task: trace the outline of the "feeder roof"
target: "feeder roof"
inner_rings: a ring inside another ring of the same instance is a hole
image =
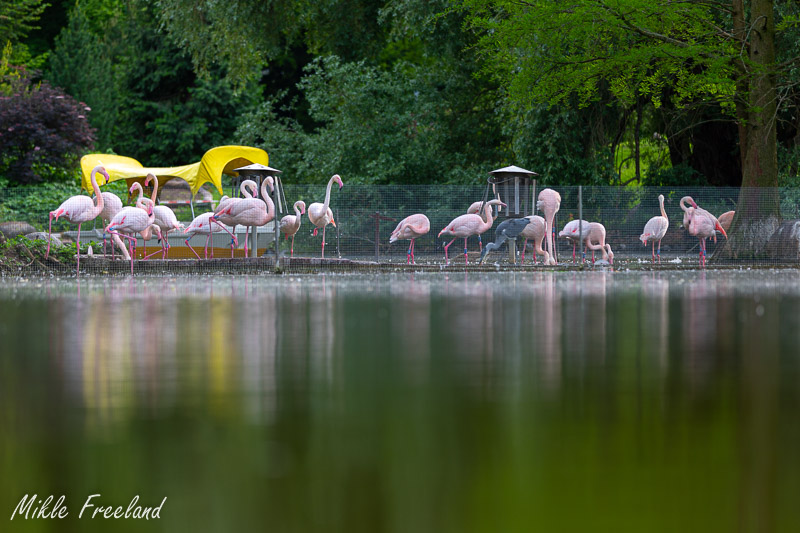
[[[531,175],[539,175],[535,172],[531,171],[513,165],[502,168],[494,170],[489,172],[489,174],[506,173],[526,174]]]
[[[280,170],[264,165],[258,163],[255,163],[242,167],[233,170],[237,172],[244,171],[266,171],[272,173],[283,173]]]

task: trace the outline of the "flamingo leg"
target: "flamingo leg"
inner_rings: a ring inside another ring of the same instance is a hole
[[[293,234],[292,236],[290,252],[290,257],[293,257],[293,244],[295,235]]]
[[[454,237],[448,244],[444,246],[445,253],[446,265],[449,265],[448,253],[448,249],[451,244],[455,241],[455,239]]]
[[[660,239],[658,243],[659,245],[657,251],[658,263],[661,264],[660,251],[661,241]]]
[[[187,238],[185,241],[186,244],[194,254],[196,256],[199,261],[200,257],[194,249],[189,243],[190,238]]]
[[[465,265],[468,265],[467,243],[467,239],[465,236],[464,241],[464,249],[465,261]]]
[[[249,257],[248,256],[248,247],[249,227],[245,225],[246,231],[245,235],[244,252],[245,258]]]
[[[79,274],[80,260],[80,241],[81,223],[79,223],[78,226],[78,231],[76,243],[77,257],[77,267],[76,276],[80,275]]]
[[[523,244],[521,255],[521,265],[524,265],[525,255],[525,251],[528,239],[526,238],[525,237]],[[534,265],[535,263],[535,250],[534,252]]]
[[[53,217],[54,216],[52,212],[49,215],[49,220],[48,237],[47,248],[45,258],[46,260],[49,256],[49,252],[51,240],[51,229]]]
[[[410,263],[412,255],[413,238],[410,242],[409,247],[407,251],[407,265]]]
[[[480,250],[482,253],[482,243],[481,236],[480,234],[478,235],[479,245]],[[466,238],[465,240],[465,249],[466,247]]]
[[[315,227],[312,234],[315,238],[316,237],[318,233],[318,228]]]
[[[416,265],[415,260],[414,250],[415,248],[415,239],[412,239],[411,242],[411,254],[412,264]]]
[[[572,258],[574,264],[576,261],[576,245],[577,244],[573,243],[573,251]]]
[[[652,258],[652,262],[655,263],[655,241],[651,241]]]
[[[322,239],[322,243],[321,258],[324,258],[325,237],[326,226],[323,226]]]
[[[237,237],[215,218],[211,216],[210,220],[212,220],[232,237],[234,241],[236,246],[238,247],[238,241]],[[210,224],[209,226],[209,230],[211,230]]]
[[[205,259],[208,259],[208,247],[209,241],[211,237],[211,233],[210,232],[207,236],[204,249],[204,255]],[[213,257],[213,245],[212,247],[212,259]]]

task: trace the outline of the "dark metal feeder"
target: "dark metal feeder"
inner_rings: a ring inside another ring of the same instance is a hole
[[[494,196],[499,198],[507,207],[498,209],[496,213],[507,218],[520,218],[533,215],[535,206],[534,197],[536,180],[532,177],[538,175],[537,173],[513,165],[490,171],[486,190],[483,201],[487,202],[491,190]],[[508,240],[509,256],[512,263],[516,264],[516,256],[515,241]]]

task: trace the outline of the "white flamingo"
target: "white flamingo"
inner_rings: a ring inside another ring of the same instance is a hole
[[[105,231],[116,235],[129,241],[131,268],[131,274],[133,274],[134,246],[136,239],[135,234],[138,233],[149,239],[152,230],[149,229],[154,220],[153,207],[153,202],[149,199],[140,197],[136,207],[123,207],[105,228]],[[131,192],[135,189],[132,185]]]
[[[173,210],[167,206],[162,205],[154,205],[154,224],[160,229],[161,233],[160,237],[162,250],[162,259],[166,259],[170,246],[168,240],[168,233],[175,230],[182,230],[186,227],[179,222]],[[159,184],[156,176],[152,174],[148,174],[145,180],[145,187],[149,184],[150,180],[154,182],[151,198],[154,204],[156,202]],[[157,251],[145,256],[145,260],[159,252]]]
[[[301,217],[305,212],[305,202],[301,201],[296,201],[293,206],[295,214],[293,215],[287,215],[281,218],[279,226],[280,231],[285,234],[287,240],[291,235],[291,242],[290,257],[293,257],[293,244],[296,233],[298,232],[301,225]]]
[[[235,238],[232,232],[228,231],[225,225],[234,227],[239,224],[248,228],[245,234],[245,257],[248,257],[248,242],[249,228],[255,226],[262,226],[273,220],[275,216],[275,206],[266,188],[274,189],[274,180],[270,175],[262,181],[261,188],[261,195],[264,200],[255,197],[239,199],[235,202],[230,202],[222,209],[217,209],[209,221],[216,223],[225,231]],[[233,258],[233,248],[231,250]]]
[[[101,213],[104,207],[104,200],[95,177],[98,172],[105,178],[104,184],[108,182],[109,178],[108,174],[102,166],[96,166],[91,172],[90,179],[96,198],[94,201],[90,196],[82,195],[77,195],[69,198],[62,203],[56,210],[49,213],[48,243],[45,258],[49,258],[49,252],[51,241],[51,231],[53,219],[64,218],[70,222],[78,224],[78,230],[76,243],[77,257],[77,264],[76,277],[79,273],[80,259],[80,233],[82,223],[93,220]]]
[[[661,263],[660,254],[660,250],[661,242],[668,229],[669,221],[664,208],[664,196],[660,194],[658,197],[661,215],[652,217],[646,224],[640,239],[645,247],[648,242],[651,242],[652,260],[655,264],[656,254],[658,257],[658,262]],[[655,242],[658,241],[658,251],[655,250]]]
[[[416,264],[414,259],[414,243],[416,239],[428,233],[430,229],[430,222],[426,215],[422,214],[413,214],[400,221],[390,236],[390,244],[400,239],[407,239],[411,241],[407,253],[407,265],[411,260],[412,264]]]
[[[343,186],[343,182],[339,175],[335,174],[330,179],[327,185],[324,203],[315,202],[308,206],[308,217],[310,221],[315,227],[313,235],[316,236],[319,228],[323,228],[322,237],[322,244],[321,257],[324,258],[325,236],[325,228],[329,223],[336,227],[332,211],[329,207],[331,187],[335,181],[339,185],[340,190]]]
[[[214,216],[214,212],[207,212],[197,216],[183,232],[188,237],[184,240],[186,244],[198,259],[200,258],[196,251],[190,246],[189,241],[194,234],[206,235],[205,252],[205,258],[208,259],[208,247],[209,241],[213,233],[222,233],[226,230],[217,222],[212,224],[210,219]],[[213,259],[213,246],[211,256]]]

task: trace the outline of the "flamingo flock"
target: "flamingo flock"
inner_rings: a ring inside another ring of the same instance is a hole
[[[96,166],[90,176],[94,197],[80,195],[69,198],[50,214],[48,238],[52,231],[52,221],[62,218],[78,225],[78,240],[82,224],[98,217],[103,221],[104,252],[107,234],[112,238],[112,259],[117,247],[125,260],[130,260],[132,273],[137,237],[146,241],[156,236],[162,248],[143,257],[148,259],[160,253],[165,260],[169,252],[168,233],[182,230],[186,244],[197,259],[202,257],[189,243],[194,235],[206,236],[203,258],[209,259],[209,242],[214,233],[227,233],[231,238],[231,258],[239,242],[233,230],[236,226],[259,227],[276,220],[276,208],[271,196],[274,186],[273,177],[264,178],[260,188],[251,179],[241,182],[241,198],[222,197],[214,211],[198,215],[186,226],[180,222],[169,207],[157,204],[158,178],[152,174],[146,175],[145,186],[153,182],[152,197],[145,198],[142,186],[135,182],[130,189],[131,195],[138,192],[135,206],[124,207],[117,196],[108,192],[101,192],[100,187],[110,180],[103,166]],[[555,217],[561,206],[561,195],[553,189],[546,188],[539,193],[536,205],[543,214],[505,220],[495,231],[496,240],[484,247],[480,239],[482,234],[491,229],[495,221],[494,207],[508,207],[499,198],[473,203],[466,212],[447,223],[437,236],[451,239],[443,246],[446,266],[450,264],[449,249],[456,239],[464,239],[464,263],[469,265],[468,239],[478,237],[481,263],[504,242],[523,236],[521,260],[524,265],[528,240],[533,241],[533,264],[541,256],[543,265],[558,265],[556,242]],[[321,255],[324,259],[326,229],[328,225],[336,226],[331,206],[331,194],[334,183],[341,191],[344,181],[335,173],[327,183],[323,202],[314,202],[307,206],[301,199],[293,204],[293,213],[281,217],[276,227],[288,240],[291,236],[290,257],[294,257],[294,240],[301,227],[303,214],[307,216],[313,228],[313,237],[322,229]],[[706,240],[715,239],[718,232],[726,237],[735,213],[731,211],[724,213],[718,218],[698,205],[689,195],[679,200],[683,215],[683,227],[699,241],[699,265],[706,266]],[[577,262],[576,252],[578,244],[590,251],[592,264],[596,264],[596,253],[600,254],[603,263],[614,265],[614,253],[602,223],[584,220],[569,220],[557,235],[573,245],[572,261]],[[417,213],[403,218],[390,234],[389,243],[407,239],[406,264],[416,264],[415,241],[431,232],[431,221],[425,214]],[[670,222],[665,209],[663,195],[658,195],[659,213],[648,220],[639,239],[644,246],[651,246],[651,262],[661,264],[661,244],[669,229]],[[75,273],[80,274],[80,248]],[[248,257],[247,231],[243,248]],[[585,251],[579,261],[586,260]],[[49,239],[45,258],[49,253]],[[98,183],[98,174],[104,180]]]

